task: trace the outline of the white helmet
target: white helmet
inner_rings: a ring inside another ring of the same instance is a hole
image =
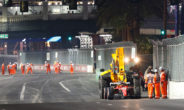
[[[163,67],[159,67],[159,71],[163,70]]]

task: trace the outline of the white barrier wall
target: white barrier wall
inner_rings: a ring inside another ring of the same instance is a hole
[[[74,65],[74,72],[79,73],[93,73],[93,66],[89,65]],[[45,71],[45,67],[42,65],[33,65],[33,72],[34,70],[39,71]],[[70,72],[70,65],[61,65],[61,70],[64,72]],[[52,65],[51,67],[51,71],[54,71],[54,67]]]
[[[168,98],[171,99],[184,99],[184,82],[179,82],[169,81],[168,84]]]

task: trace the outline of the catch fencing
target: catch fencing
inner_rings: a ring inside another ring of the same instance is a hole
[[[0,68],[2,63],[4,63],[6,65],[8,65],[11,61],[11,63],[15,63],[16,62],[17,64],[18,60],[18,55],[2,55],[1,53],[0,58]],[[0,70],[1,71],[3,70],[0,69]]]
[[[133,53],[135,57],[136,55],[136,44],[135,44],[132,42],[119,42],[117,43],[113,43],[111,44],[94,46],[94,49],[76,49],[56,50],[45,51],[33,52],[20,52],[19,55],[20,63],[25,63],[23,64],[29,63],[33,63],[36,70],[43,70],[43,65],[45,61],[49,61],[50,64],[53,65],[55,61],[61,62],[62,66],[61,65],[61,69],[65,71],[69,71],[71,61],[74,65],[74,71],[81,72],[89,72],[93,73],[96,68],[96,72],[100,73],[100,69],[109,69],[110,66],[108,65],[111,63],[112,59],[112,53],[114,53],[117,47],[124,47],[125,56],[130,57]]]
[[[70,65],[72,62],[74,65],[74,71],[77,72],[88,72],[93,73],[94,57],[94,53],[92,49],[68,49],[64,50],[52,50],[48,51],[32,52],[20,52],[19,55],[20,63],[27,64],[25,63],[30,63],[34,64],[34,68],[37,70],[42,70],[43,68],[44,62],[47,61],[52,65],[57,61],[61,63],[62,64],[61,69],[64,71],[69,71]]]
[[[173,38],[165,39],[161,41],[152,41],[153,45],[153,67],[156,68],[160,67],[160,66],[164,68],[169,72],[168,77],[169,75],[169,80],[172,81],[180,82],[184,81],[184,36],[179,36],[175,38]]]
[[[18,62],[18,55],[2,55],[1,53],[0,58],[0,64],[4,63],[6,65],[10,63],[11,61],[11,63]]]

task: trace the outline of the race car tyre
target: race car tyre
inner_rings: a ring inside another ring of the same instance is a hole
[[[114,98],[114,88],[110,87],[107,87],[107,97],[110,101],[111,100]]]
[[[141,85],[140,87],[141,83],[140,85],[141,81],[140,83],[140,78],[133,78],[134,87],[133,85],[134,89],[134,94],[135,98],[140,98],[141,96]]]
[[[105,95],[105,91],[104,93],[105,87],[105,82],[100,76],[99,81],[99,91],[100,99],[104,99],[105,97],[104,98]]]
[[[105,87],[104,90],[104,99],[108,99],[108,87]]]

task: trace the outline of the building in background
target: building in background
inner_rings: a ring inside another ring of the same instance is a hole
[[[91,17],[91,15],[96,9],[95,3],[94,0],[45,0],[24,0],[20,2],[20,0],[1,0],[0,3],[0,10],[1,15],[0,22],[15,22],[20,21],[35,20],[39,20],[41,19],[46,20],[53,19],[51,20],[58,19],[79,19],[77,18],[85,19],[85,20],[89,18],[87,17]],[[25,17],[25,16],[30,16],[26,18]]]
[[[93,38],[91,37],[91,33],[88,33],[84,34],[86,33],[82,33],[78,36],[75,37],[78,38],[80,41],[80,48],[83,49],[89,49],[93,48]]]

